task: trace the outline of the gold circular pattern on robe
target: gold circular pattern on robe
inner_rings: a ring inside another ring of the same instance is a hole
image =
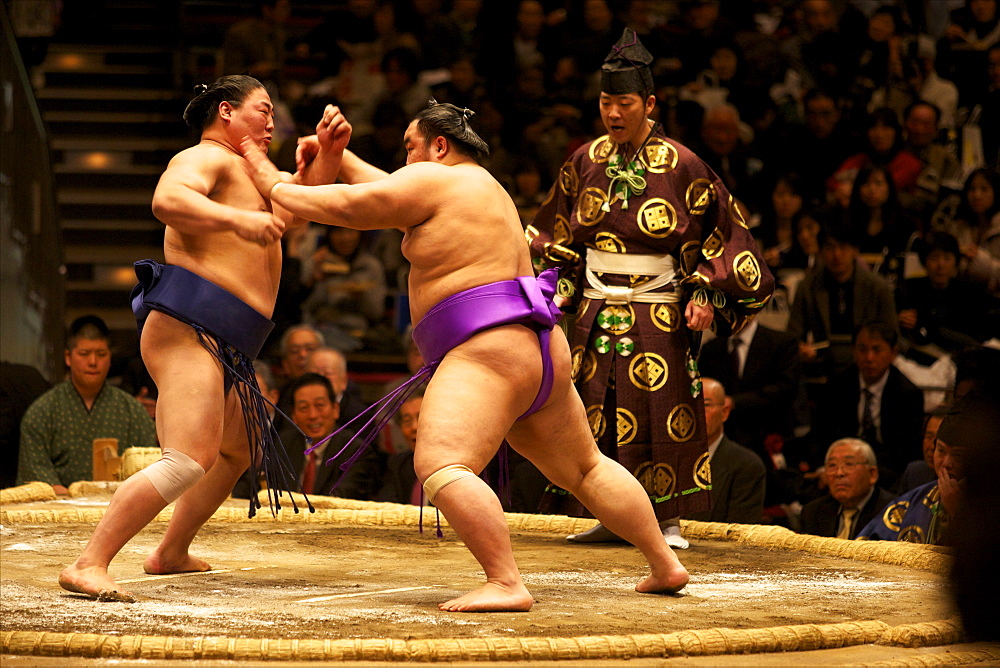
[[[749,292],[757,290],[760,285],[761,277],[761,270],[757,260],[752,251],[746,250],[737,255],[733,262],[733,267],[739,287]]]
[[[730,215],[734,222],[745,229],[749,229],[743,214],[736,199],[730,193],[729,200],[729,209]]]
[[[594,351],[585,349],[581,357],[579,373],[580,374],[579,381],[582,383],[587,383],[592,379],[596,371],[597,365],[597,357]]]
[[[622,408],[618,408],[616,417],[617,421],[617,443],[619,447],[629,444],[635,437],[638,425],[637,420],[634,414],[626,409]]]
[[[704,245],[702,249],[702,254],[706,259],[711,260],[719,257],[725,252],[725,247],[720,230],[716,228],[705,241]]]
[[[588,187],[581,193],[576,210],[577,222],[584,226],[593,226],[599,224],[605,216],[605,212],[602,207],[607,203],[608,197],[606,193],[598,188],[594,187]]]
[[[676,486],[676,476],[672,468],[666,464],[659,464],[655,465],[651,461],[640,464],[633,473],[649,497],[656,499],[673,497]]]
[[[611,156],[617,152],[617,146],[615,142],[611,141],[609,135],[604,135],[594,140],[590,145],[588,153],[590,159],[597,164],[602,164],[608,162]]]
[[[931,489],[929,493],[924,495],[921,500],[922,504],[929,509],[939,502],[940,494],[940,488],[936,486]]]
[[[616,253],[625,253],[625,244],[618,236],[613,233],[607,232],[599,232],[595,237],[594,244],[595,248],[600,251]]]
[[[558,179],[559,186],[564,195],[572,198],[576,197],[579,191],[580,179],[575,167],[571,163],[567,162],[562,166]]]
[[[686,442],[695,434],[696,421],[693,409],[688,405],[684,403],[680,403],[674,407],[668,415],[666,422],[667,431],[672,440],[676,442]]]
[[[672,205],[663,198],[652,198],[643,203],[637,214],[637,222],[640,229],[643,233],[652,238],[661,239],[668,237],[674,232],[677,224],[677,217],[676,212]]]
[[[926,543],[927,540],[925,536],[923,527],[911,525],[899,532],[897,539],[898,541],[922,544]]]
[[[565,245],[573,243],[573,236],[569,221],[564,215],[556,214],[553,228],[553,240],[556,244]]]
[[[543,207],[547,205],[554,199],[558,184],[554,184],[549,190],[544,199],[539,206]],[[565,164],[562,169],[566,168]],[[567,166],[570,163],[566,163]]]
[[[571,351],[571,377],[574,383],[578,382],[583,360],[585,350],[584,346],[576,346]]]
[[[909,501],[903,500],[889,505],[885,510],[883,514],[883,522],[886,527],[893,531],[897,532],[900,530],[903,517],[908,509],[909,505]]]
[[[592,301],[588,298],[583,298],[579,304],[575,318],[577,320],[581,319],[586,313],[588,311]]]
[[[675,168],[678,162],[678,154],[675,148],[668,142],[664,139],[659,137],[651,137],[644,147],[643,153],[649,172],[659,174],[671,171]]]
[[[680,267],[681,273],[685,276],[689,276],[695,269],[699,261],[700,249],[700,245],[698,241],[693,240],[684,243],[681,247],[680,254]]]
[[[675,472],[669,465],[660,463],[653,467],[652,484],[652,491],[656,498],[672,497],[676,488],[677,480]]]
[[[531,244],[540,234],[539,230],[532,225],[528,224],[525,228],[524,235],[528,243]]]
[[[696,216],[703,215],[716,198],[716,192],[714,184],[708,179],[700,178],[694,180],[687,189],[685,195],[685,200],[689,215]]]
[[[703,490],[707,490],[711,489],[711,477],[710,456],[708,452],[704,452],[699,458],[694,465],[693,474],[693,478],[696,485]]]
[[[603,406],[598,405],[594,405],[587,408],[586,412],[588,421],[593,435],[596,441],[603,436],[606,426],[603,411]]]
[[[612,334],[620,335],[630,331],[635,322],[635,315],[631,304],[624,304],[606,305],[599,313],[597,317],[597,324],[606,331]]]
[[[664,358],[656,353],[644,352],[635,356],[629,366],[629,377],[634,387],[641,390],[652,392],[659,390],[665,385],[669,374],[668,365]]]
[[[649,308],[650,318],[654,325],[661,330],[670,333],[677,331],[680,324],[680,314],[679,309],[676,304],[668,303],[652,303]]]
[[[552,262],[561,263],[576,263],[580,261],[580,257],[578,253],[566,247],[556,243],[551,242],[547,242],[542,245],[542,252],[544,257]]]

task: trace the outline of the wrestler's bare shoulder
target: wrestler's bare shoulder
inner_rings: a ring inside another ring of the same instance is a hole
[[[177,152],[168,162],[167,169],[193,167],[199,170],[207,170],[211,171],[231,169],[242,157],[217,144],[203,141]]]

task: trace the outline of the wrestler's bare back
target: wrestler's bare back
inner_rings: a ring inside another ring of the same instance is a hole
[[[230,208],[247,211],[248,221],[254,216],[271,215],[271,205],[258,192],[249,176],[243,156],[217,142],[204,140],[179,153],[170,161],[159,182],[153,200],[153,212],[166,226],[164,241],[164,255],[166,263],[183,267],[220,286],[269,317],[273,311],[280,277],[281,251],[279,241],[264,243],[248,240],[231,228],[233,215],[242,215]]]

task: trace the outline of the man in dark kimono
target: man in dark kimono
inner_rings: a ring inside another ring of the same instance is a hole
[[[648,118],[656,103],[649,65],[653,59],[633,31],[627,29],[602,66],[600,112],[608,134],[580,147],[563,166],[558,179],[526,233],[538,269],[555,266],[561,269],[559,293],[576,319],[569,329],[574,379],[602,452],[628,468],[644,486],[670,545],[686,548],[676,517],[709,508],[711,486],[700,379],[694,359],[702,331],[711,327],[721,337],[740,330],[770,298],[774,282],[750,234],[739,206],[713,171],[690,150],[665,136],[663,128]],[[584,516],[584,507],[563,490],[550,485],[541,505],[542,511]],[[579,542],[618,540],[616,536],[600,526],[569,538]]]

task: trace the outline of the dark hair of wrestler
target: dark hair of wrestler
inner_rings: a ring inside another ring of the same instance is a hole
[[[191,127],[200,133],[215,120],[220,102],[225,101],[235,107],[239,107],[246,98],[255,90],[264,87],[257,79],[246,75],[228,75],[219,78],[210,85],[200,84],[194,87],[195,96],[187,106],[183,114],[184,121]]]
[[[478,161],[488,156],[490,152],[489,146],[470,126],[469,121],[476,113],[466,108],[461,109],[449,103],[439,103],[431,99],[427,107],[416,114],[417,126],[428,145],[435,137],[443,136],[453,143],[458,151]]]

